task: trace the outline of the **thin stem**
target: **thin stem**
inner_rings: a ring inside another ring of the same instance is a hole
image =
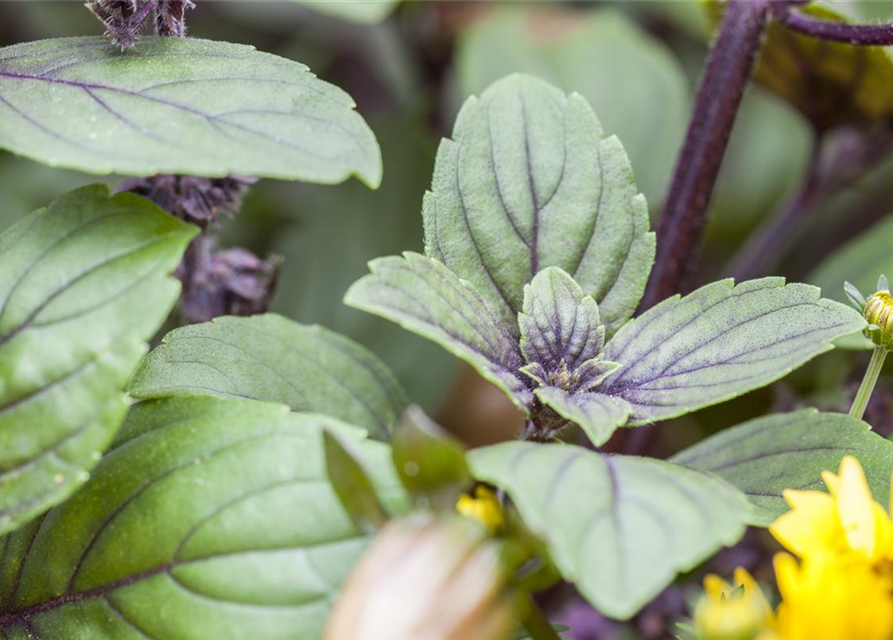
[[[709,203],[745,87],[749,79],[765,27],[769,3],[765,0],[729,0],[701,82],[684,145],[679,155],[658,230],[657,259],[640,309],[644,310],[679,290],[691,265],[705,225]]]
[[[528,604],[527,613],[523,622],[523,626],[533,640],[560,640],[560,637],[551,624],[542,612],[533,598],[531,597]]]
[[[862,382],[850,410],[849,415],[856,418],[861,419],[864,414],[870,398],[882,369],[887,352],[886,348],[881,346],[876,346],[874,350],[870,361]]]
[[[823,192],[820,185],[819,174],[822,152],[822,139],[817,137],[802,185],[798,193],[786,204],[763,222],[759,227],[747,240],[731,261],[726,272],[738,282],[766,274],[774,268],[795,241],[819,194]]]
[[[817,38],[865,46],[886,46],[893,45],[893,24],[867,25],[855,25],[837,22],[831,22],[807,15],[794,8],[784,4],[773,5],[773,17],[790,29]]]

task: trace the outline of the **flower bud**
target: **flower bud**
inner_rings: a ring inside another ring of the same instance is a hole
[[[495,493],[483,485],[478,485],[475,489],[474,496],[468,495],[463,495],[457,500],[456,509],[459,513],[480,523],[487,528],[490,532],[495,534],[501,531],[505,523],[502,507]]]
[[[774,623],[774,616],[772,610],[755,581],[742,567],[735,571],[735,581],[739,587],[733,587],[716,575],[708,575],[704,581],[705,592],[695,608],[693,619],[699,640],[755,640],[764,636]]]
[[[467,519],[416,514],[390,523],[383,528],[352,573],[332,611],[324,635],[324,640],[502,640],[510,634],[516,622],[512,598],[506,588],[507,575],[501,560],[498,543],[488,540],[485,529]]]
[[[893,348],[893,298],[888,290],[880,290],[867,298],[863,313],[864,317],[870,326],[865,330],[866,336],[870,338],[875,344],[889,348]]]

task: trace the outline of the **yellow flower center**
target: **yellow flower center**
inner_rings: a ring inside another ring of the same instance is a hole
[[[456,510],[464,516],[478,521],[493,533],[498,533],[504,527],[504,516],[502,507],[495,493],[483,485],[479,485],[475,489],[474,496],[466,494],[459,498],[456,505]]]

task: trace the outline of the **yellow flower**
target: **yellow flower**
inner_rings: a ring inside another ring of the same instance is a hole
[[[704,582],[705,593],[696,606],[693,617],[699,638],[706,640],[753,640],[771,637],[770,630],[774,623],[774,616],[771,607],[753,578],[745,569],[739,567],[734,575],[735,588],[718,576],[711,574],[705,577]]]
[[[777,613],[777,628],[779,640],[889,640],[893,635],[893,523],[885,510],[872,497],[862,467],[854,457],[847,456],[842,459],[838,475],[826,471],[822,476],[829,492],[785,490],[784,497],[792,509],[777,519],[769,529],[778,541],[802,560],[798,563],[791,555],[781,553],[775,557],[775,571],[782,602]]]
[[[493,533],[497,533],[504,527],[504,516],[501,504],[494,492],[482,485],[478,485],[475,489],[474,498],[470,495],[462,495],[457,502],[456,507],[457,511],[464,516],[478,521]]]
[[[775,559],[775,571],[782,602],[777,613],[778,640],[889,640],[893,634],[893,600],[890,593],[891,577],[878,574],[868,562],[839,561],[828,555],[804,559],[800,564],[789,554],[779,553]]]
[[[893,557],[893,524],[884,509],[873,500],[861,466],[853,456],[847,456],[842,460],[838,476],[827,471],[822,475],[829,492],[787,490],[783,495],[792,509],[777,519],[769,529],[774,537],[790,551],[802,558],[819,558],[830,556],[843,560],[864,560],[874,563],[888,563]]]

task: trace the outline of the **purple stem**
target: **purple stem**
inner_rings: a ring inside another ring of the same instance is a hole
[[[848,43],[855,45],[870,46],[874,45],[883,46],[893,45],[893,24],[867,25],[854,25],[836,22],[831,22],[807,15],[790,6],[780,3],[773,5],[772,10],[774,18],[792,30],[807,35],[822,39]]]
[[[765,27],[769,5],[768,0],[729,0],[702,79],[684,145],[679,155],[658,230],[656,263],[639,310],[644,311],[663,299],[679,291],[697,248],[706,219],[707,209],[745,87],[748,82]]]

